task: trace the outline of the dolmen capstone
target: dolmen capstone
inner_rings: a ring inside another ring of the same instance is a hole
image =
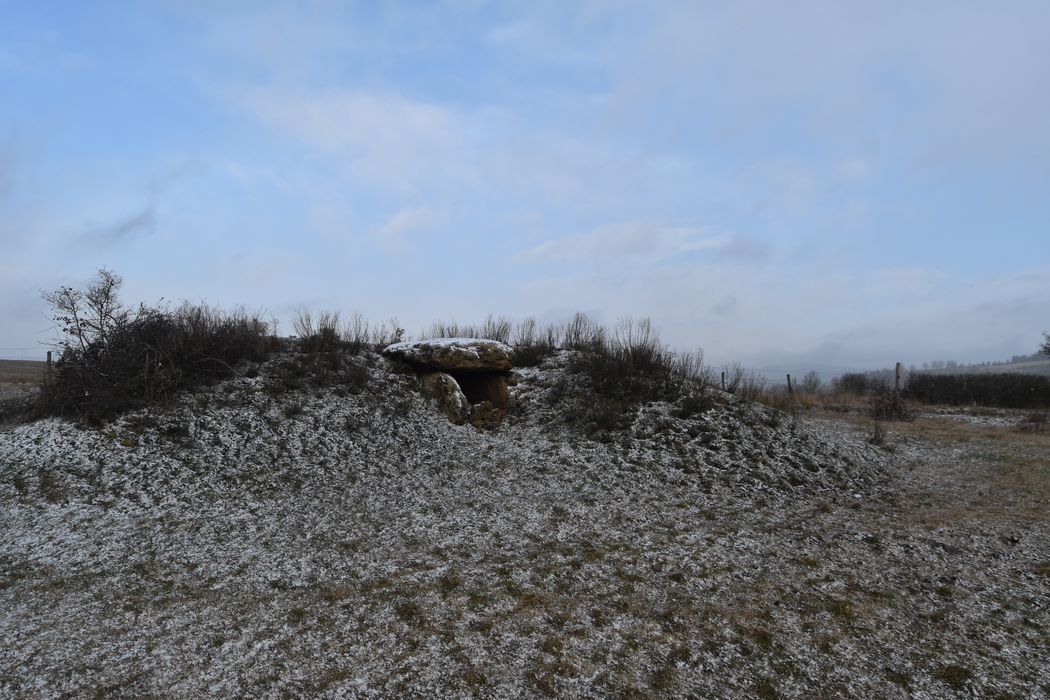
[[[451,422],[458,425],[469,422],[479,428],[495,428],[500,424],[510,405],[509,387],[512,383],[512,349],[496,340],[471,338],[442,338],[398,343],[386,347],[382,352],[385,356],[411,365],[420,375],[425,390],[436,399]]]

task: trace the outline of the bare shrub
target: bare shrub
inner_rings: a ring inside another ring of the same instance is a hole
[[[420,333],[420,339],[465,337],[472,332],[468,327],[461,327],[456,321],[444,321],[441,320],[433,322],[429,328]]]
[[[99,279],[84,292],[65,288],[42,295],[54,308],[56,319],[71,319],[61,327],[65,336],[59,341],[60,355],[51,374],[42,385],[41,410],[49,415],[75,415],[97,422],[131,408],[162,401],[179,389],[232,375],[238,362],[264,360],[276,347],[276,339],[268,334],[268,324],[240,309],[228,313],[203,305],[184,305],[175,310],[141,306],[133,312],[123,307],[118,298],[120,278],[112,272],[99,270]]]
[[[506,318],[502,316],[495,318],[490,314],[480,328],[477,337],[494,340],[509,345],[512,328],[511,322]]]
[[[573,403],[571,415],[585,424],[589,434],[602,433],[622,427],[625,418],[641,404],[654,401],[676,401],[689,396],[689,405],[680,406],[679,410],[692,414],[706,404],[707,381],[708,375],[700,352],[681,354],[674,352],[661,343],[658,334],[648,319],[621,319],[612,335],[580,313],[566,328],[566,346],[578,350],[569,359],[568,372],[583,379],[582,386],[562,388],[555,396]]]
[[[704,353],[702,348],[698,348],[694,351],[674,353],[672,361],[673,365],[673,373],[681,377],[698,382],[705,386],[712,385],[711,370],[704,362]]]
[[[571,321],[566,324],[561,335],[561,342],[565,348],[573,350],[599,350],[604,346],[606,333],[605,329],[582,313],[576,313]]]
[[[555,328],[539,329],[534,318],[525,319],[518,324],[513,337],[514,365],[521,367],[528,367],[537,366],[542,363],[544,359],[555,353],[557,349],[557,332]]]
[[[392,344],[406,340],[405,330],[400,324],[396,317],[393,317],[387,321],[372,326],[371,333],[371,339],[374,348],[378,350]]]
[[[882,394],[873,396],[870,401],[870,415],[877,420],[892,420],[897,421],[914,419],[914,411],[898,392],[888,391]]]
[[[759,400],[765,391],[767,382],[764,377],[751,370],[744,368],[740,363],[736,362],[724,368],[726,380],[725,385],[725,391],[751,401]]]
[[[756,397],[752,399],[766,406],[791,415],[795,416],[799,407],[799,403],[796,395],[788,390],[786,386],[776,386],[766,389],[763,382],[763,389],[759,391]]]
[[[515,330],[513,342],[514,346],[526,346],[536,344],[538,337],[537,323],[535,318],[530,317],[520,321]]]
[[[370,337],[369,323],[360,313],[354,312],[343,324],[340,333],[340,338],[345,348],[352,353],[358,353],[368,348]]]
[[[822,385],[822,381],[819,375],[816,371],[810,371],[806,373],[798,384],[798,390],[807,394],[815,394],[820,391]]]
[[[299,309],[292,321],[293,330],[298,337],[300,350],[304,352],[330,352],[338,350],[341,342],[340,333],[340,316],[338,312],[321,311],[315,319],[309,310]]]
[[[515,326],[504,316],[495,317],[490,315],[480,325],[466,324],[462,325],[454,321],[437,321],[421,333],[421,338],[476,338],[494,340],[511,346],[514,351],[514,365],[521,367],[536,366],[557,350],[557,330],[552,328],[540,329],[534,318],[527,318]]]
[[[437,321],[420,335],[424,338],[474,338],[487,339],[509,344],[513,326],[511,322],[504,316],[496,317],[489,315],[481,325],[461,325],[454,321]]]

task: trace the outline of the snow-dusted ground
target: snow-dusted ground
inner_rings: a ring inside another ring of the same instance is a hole
[[[591,441],[565,427],[545,396],[561,369],[525,370],[510,420],[494,434],[451,425],[417,389],[415,379],[373,356],[368,386],[358,395],[338,386],[271,394],[266,373],[196,392],[163,409],[132,414],[100,429],[53,419],[2,429],[0,443],[0,697],[115,695],[301,697],[511,696],[916,697],[1046,697],[1050,692],[1050,546],[1046,512],[1050,472],[1044,435],[966,440],[911,428],[889,436],[893,452],[866,444],[865,428],[841,419],[789,418],[731,399],[692,419],[674,418],[665,403],[645,407],[629,430],[606,442]]]

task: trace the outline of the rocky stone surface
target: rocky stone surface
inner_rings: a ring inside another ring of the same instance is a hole
[[[445,372],[431,372],[423,375],[422,379],[425,390],[436,400],[450,421],[457,425],[463,425],[467,420],[471,411],[471,405],[455,378]]]
[[[505,410],[497,407],[490,401],[486,400],[470,406],[469,419],[470,423],[475,427],[481,430],[493,430],[499,427],[502,422],[505,415]]]
[[[505,372],[512,369],[512,349],[506,345],[494,340],[471,338],[443,338],[399,343],[388,346],[383,352],[384,355],[415,365],[443,371],[474,371]]]
[[[472,338],[443,338],[399,343],[387,347],[383,352],[385,356],[409,363],[421,371],[425,390],[435,398],[451,422],[460,426],[468,421],[475,427],[489,429],[498,427],[511,404],[509,388],[515,381],[510,375],[512,364],[512,349],[495,340]]]

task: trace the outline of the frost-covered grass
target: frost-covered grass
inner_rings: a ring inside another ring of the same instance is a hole
[[[96,429],[54,419],[3,429],[0,442],[0,696],[117,695],[178,696],[557,696],[942,697],[952,692],[1030,697],[1049,692],[1047,606],[1050,563],[1046,519],[1012,512],[1004,490],[997,512],[948,514],[946,497],[980,510],[981,466],[990,462],[985,442],[959,446],[925,434],[891,434],[892,452],[866,444],[864,428],[826,417],[795,420],[720,393],[709,410],[681,419],[670,404],[646,404],[625,431],[588,440],[570,426],[550,391],[565,391],[559,359],[523,372],[510,420],[494,434],[451,425],[418,390],[415,379],[373,356],[359,394],[340,385],[273,391],[273,372],[238,378]],[[1027,436],[1038,469],[1040,436]]]

